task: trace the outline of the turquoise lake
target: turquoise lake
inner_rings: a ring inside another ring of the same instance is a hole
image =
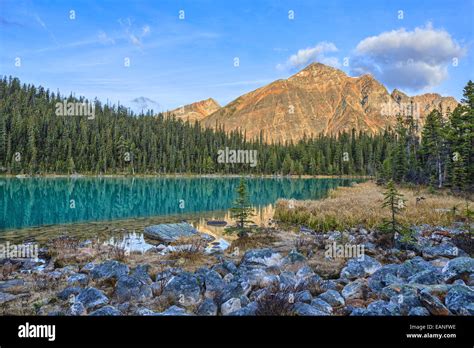
[[[181,178],[111,178],[82,177],[78,178],[0,178],[0,230],[17,229],[47,225],[100,221],[207,212],[229,210],[235,198],[235,190],[239,182],[240,178],[215,178],[203,177]],[[252,205],[257,208],[273,204],[280,198],[293,199],[318,199],[326,196],[329,190],[341,186],[347,186],[362,180],[352,179],[290,178],[246,178]]]

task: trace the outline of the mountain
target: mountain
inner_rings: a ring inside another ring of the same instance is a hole
[[[155,101],[149,98],[141,96],[132,100],[131,99],[131,104],[130,106],[133,111],[138,114],[143,113],[141,112],[145,113],[150,110],[159,111],[160,111],[161,108],[159,104]]]
[[[403,114],[413,108],[419,112],[420,123],[430,111],[441,104],[444,112],[449,107],[453,110],[458,103],[454,98],[441,96],[437,94],[425,94],[411,98],[396,89],[391,95],[384,86],[370,75],[365,75],[358,77],[350,77],[340,70],[318,63],[314,63],[287,79],[279,80],[241,96],[202,120],[204,126],[209,127],[224,126],[227,131],[239,128],[244,131],[249,139],[259,136],[262,131],[266,142],[289,141],[296,141],[305,136],[313,136],[319,134],[334,134],[346,130],[366,131],[375,133],[395,124],[398,111]]]
[[[164,113],[165,118],[166,117],[174,116],[178,119],[185,121],[189,120],[190,122],[201,121],[206,117],[220,109],[222,107],[213,99],[208,97],[208,99],[200,101],[180,107],[170,111]]]

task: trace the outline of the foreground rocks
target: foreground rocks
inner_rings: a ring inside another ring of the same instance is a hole
[[[65,279],[64,285],[54,293],[52,301],[56,308],[39,314],[108,316],[127,315],[163,316],[184,316],[191,315],[214,316],[283,315],[310,316],[345,315],[356,316],[379,316],[474,315],[474,260],[458,248],[457,256],[443,247],[450,242],[445,235],[442,240],[430,239],[420,233],[420,244],[426,246],[417,251],[385,250],[370,244],[370,255],[348,258],[338,273],[330,277],[319,272],[304,255],[294,250],[289,253],[283,254],[271,248],[249,249],[239,260],[221,257],[219,262],[190,272],[177,267],[166,267],[158,272],[152,272],[148,264],[129,265],[116,260],[85,264],[81,267],[47,268],[40,272],[50,279]],[[19,296],[16,292],[26,285],[21,277],[0,282],[0,303],[12,302]],[[349,239],[354,243],[372,243],[369,232],[359,233],[354,230]],[[338,234],[330,233],[322,237],[331,240]]]

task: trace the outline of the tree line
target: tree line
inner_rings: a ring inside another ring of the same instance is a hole
[[[396,128],[377,134],[358,132],[342,132],[336,135],[322,135],[312,138],[305,137],[297,143],[290,142],[268,144],[263,141],[263,135],[253,140],[246,139],[245,134],[238,130],[227,132],[223,127],[213,130],[160,114],[156,115],[151,111],[137,115],[124,106],[103,104],[96,99],[92,101],[70,95],[66,96],[32,85],[21,84],[17,78],[3,77],[0,81],[0,170],[9,174],[71,174],[75,173],[92,174],[168,174],[172,173],[219,174],[369,175],[384,179],[391,178],[398,182],[428,183],[438,187],[452,187],[464,190],[473,188],[473,117],[473,84],[470,80],[465,89],[463,101],[445,120],[437,109],[427,116],[425,126],[420,136],[413,119],[409,117],[400,118]],[[240,150],[257,150],[258,162],[255,168],[243,163],[221,163],[217,161],[218,151],[226,148]],[[93,103],[96,115],[93,119],[83,116],[60,116],[55,113],[57,102]]]

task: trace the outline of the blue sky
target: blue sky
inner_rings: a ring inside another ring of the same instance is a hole
[[[396,87],[410,94],[434,92],[459,98],[468,79],[473,79],[474,0],[446,1],[432,0],[428,1],[398,0],[334,1],[192,0],[164,1],[114,0],[46,1],[0,0],[0,74],[19,77],[22,82],[40,85],[65,94],[71,93],[133,106],[132,99],[143,97],[156,102],[155,109],[165,110],[210,97],[224,105],[241,95],[280,78],[286,78],[314,60],[338,67],[353,76],[364,73],[371,73],[391,90]],[[125,66],[125,58],[130,59],[130,67]],[[235,58],[239,58],[239,67],[234,66]],[[184,11],[184,19],[180,19],[180,11]],[[15,66],[18,57],[21,65]],[[71,9],[76,17],[71,19]]]

